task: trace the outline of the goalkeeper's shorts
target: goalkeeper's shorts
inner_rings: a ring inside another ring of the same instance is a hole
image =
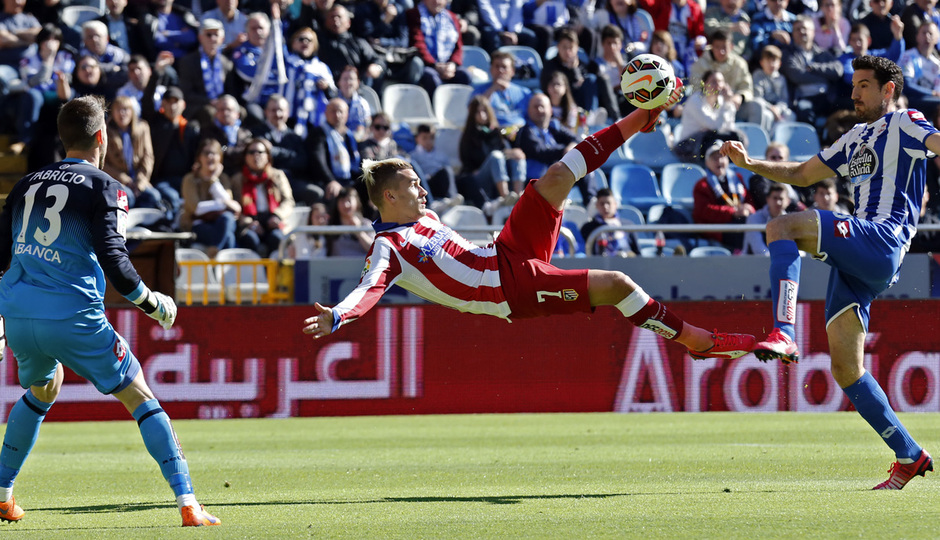
[[[59,362],[93,384],[100,393],[109,394],[122,390],[130,384],[142,368],[125,340],[114,329],[101,310],[91,309],[62,320],[6,318],[8,344],[17,361],[19,384],[24,388],[36,385],[42,385],[53,379]]]

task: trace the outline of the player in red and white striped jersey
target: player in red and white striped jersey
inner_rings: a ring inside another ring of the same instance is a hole
[[[305,320],[304,332],[320,339],[364,314],[376,304],[389,286],[396,284],[427,300],[462,311],[511,319],[591,311],[595,306],[614,305],[632,323],[685,345],[693,358],[737,358],[751,351],[755,342],[752,335],[710,332],[687,323],[653,299],[623,272],[581,269],[564,271],[549,263],[559,233],[564,204],[575,182],[600,166],[632,134],[650,129],[660,111],[638,110],[585,139],[525,189],[494,244],[478,247],[441,223],[436,214],[426,209],[426,193],[410,164],[398,158],[363,164],[364,177],[371,201],[378,207],[381,219],[374,224],[377,233],[357,288],[333,309],[315,303],[317,314]],[[682,91],[676,91],[671,102],[677,100]]]

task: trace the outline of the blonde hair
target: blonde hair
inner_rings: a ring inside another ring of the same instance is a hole
[[[362,165],[362,179],[366,186],[370,201],[381,210],[384,201],[383,196],[384,190],[389,188],[391,183],[394,181],[399,171],[413,168],[411,164],[404,160],[399,158],[390,158],[383,160],[378,160],[364,159]]]

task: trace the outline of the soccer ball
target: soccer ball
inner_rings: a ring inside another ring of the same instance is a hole
[[[657,55],[647,53],[638,55],[629,61],[622,75],[621,84],[621,89],[627,101],[636,107],[643,109],[653,109],[664,104],[674,90],[676,84],[674,71],[670,63]]]

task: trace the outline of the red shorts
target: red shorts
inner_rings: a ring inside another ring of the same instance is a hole
[[[588,312],[592,310],[588,293],[588,269],[566,270],[555,267],[549,263],[558,238],[562,220],[562,213],[551,206],[535,189],[533,180],[529,184],[514,207],[496,241],[501,284],[511,311],[510,318],[516,319],[581,312]]]

